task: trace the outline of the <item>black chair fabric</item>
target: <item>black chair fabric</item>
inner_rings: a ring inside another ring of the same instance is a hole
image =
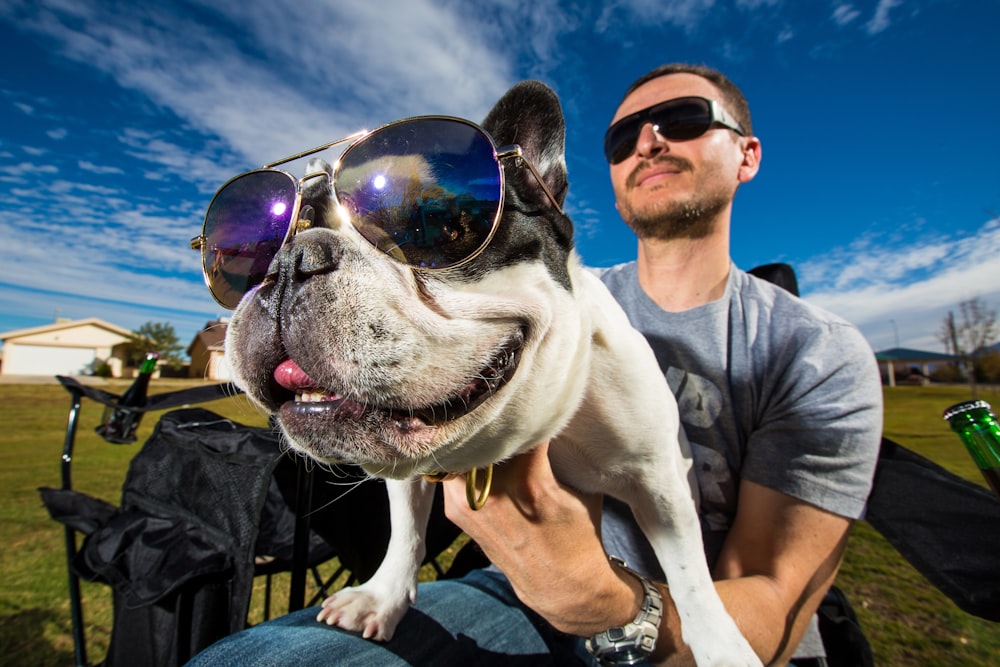
[[[931,583],[967,613],[992,621],[1000,621],[1000,503],[988,489],[962,478],[891,440],[883,437],[873,490],[869,500],[865,518],[910,563]]]
[[[795,295],[799,296],[799,290],[797,278],[794,268],[787,264],[783,263],[772,263],[755,267],[749,270],[748,273],[755,276],[763,279],[785,289]]]
[[[83,578],[108,583],[114,590],[114,624],[106,665],[179,665],[213,642],[244,627],[251,593],[260,522],[275,468],[284,457],[275,434],[269,429],[245,427],[204,409],[192,408],[167,412],[156,425],[154,432],[130,463],[119,508],[72,490],[39,489],[52,517],[87,535],[72,567]]]
[[[370,478],[356,466],[338,466],[332,469],[317,470],[313,485],[311,529],[333,547],[341,563],[350,571],[357,582],[367,581],[381,564],[387,548],[390,533],[388,500],[384,480]],[[437,488],[427,531],[425,564],[433,561],[456,540],[462,532],[444,516],[443,494]],[[292,488],[283,479],[279,485],[286,490]],[[276,474],[280,477],[284,472],[279,470]]]

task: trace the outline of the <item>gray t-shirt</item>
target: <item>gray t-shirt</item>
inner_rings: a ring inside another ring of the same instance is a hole
[[[882,397],[880,376],[872,349],[852,324],[732,265],[724,297],[699,307],[677,313],[661,310],[639,286],[635,261],[596,271],[628,315],[632,325],[646,336],[678,401],[681,420],[691,445],[700,488],[702,528],[708,562],[714,564],[736,512],[739,480],[746,479],[846,517],[861,518],[870,488],[881,437]],[[606,550],[653,577],[663,577],[657,561],[626,507],[610,499],[605,506],[603,533]],[[823,655],[817,632],[811,631],[800,646],[799,656]]]

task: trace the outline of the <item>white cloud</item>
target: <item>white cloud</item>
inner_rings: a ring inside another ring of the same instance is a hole
[[[82,160],[77,163],[82,170],[101,175],[106,174],[120,174],[124,172],[121,168],[114,166],[105,166],[97,165],[88,161]]]
[[[949,310],[956,310],[960,302],[979,297],[995,308],[1000,306],[1000,262],[995,260],[1000,254],[1000,217],[987,222],[972,236],[922,240],[903,245],[870,239],[847,248],[836,249],[822,258],[804,263],[799,267],[800,281],[807,300],[840,315],[858,326],[876,349],[895,346],[897,333],[902,346],[942,351],[937,336],[941,323]]]
[[[893,8],[902,4],[902,0],[879,0],[873,16],[869,22],[865,25],[865,29],[868,34],[873,35],[886,30],[890,25],[889,13]]]
[[[24,182],[25,178],[31,176],[53,174],[58,172],[58,168],[52,165],[38,164],[26,162],[22,162],[17,164],[0,166],[0,181],[13,181]]]
[[[860,12],[850,4],[839,4],[834,9],[832,16],[832,18],[835,24],[841,27],[845,26],[855,20],[860,16]]]
[[[484,20],[483,13],[506,16],[495,3],[466,4],[427,0],[343,1],[304,0],[294,3],[239,3],[205,0],[202,7],[232,27],[220,30],[191,16],[173,14],[169,3],[126,13],[100,2],[41,3],[28,10],[28,3],[14,3],[26,11],[20,26],[43,36],[66,56],[106,72],[128,90],[137,91],[187,122],[191,129],[222,142],[206,147],[211,158],[260,164],[358,130],[411,114],[441,112],[481,119],[496,98],[516,79],[515,65],[526,50],[547,57],[557,56],[557,33],[570,27],[548,0],[518,3],[518,10],[530,12],[532,31],[512,17],[496,21]]]
[[[690,31],[697,27],[707,14],[716,5],[715,0],[674,0],[668,3],[661,0],[618,0],[606,5],[596,23],[598,32],[609,30],[614,26],[627,25],[637,21],[645,25],[671,25]],[[627,16],[618,16],[618,12],[624,12]],[[756,4],[751,1],[743,4]]]

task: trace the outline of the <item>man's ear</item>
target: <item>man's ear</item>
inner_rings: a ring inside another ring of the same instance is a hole
[[[565,122],[558,97],[552,89],[538,81],[524,81],[513,86],[497,103],[482,123],[499,147],[515,144],[520,145],[525,154],[533,163],[560,204],[564,203],[567,187],[567,174],[564,154],[565,148]],[[544,197],[544,193],[536,186],[539,194]]]
[[[746,183],[753,179],[758,172],[762,155],[761,148],[761,143],[759,139],[751,136],[745,139],[743,150],[743,157],[738,174],[738,179],[740,183]]]

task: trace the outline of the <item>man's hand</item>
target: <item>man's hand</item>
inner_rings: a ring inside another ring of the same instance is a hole
[[[493,563],[507,576],[520,599],[562,632],[586,636],[632,621],[643,595],[638,581],[610,565],[600,540],[602,496],[581,493],[560,484],[555,478],[548,459],[549,445],[547,441],[529,452],[495,467],[491,495],[482,510],[474,511],[468,506],[465,476],[451,476],[444,481],[446,515],[476,541]]]

